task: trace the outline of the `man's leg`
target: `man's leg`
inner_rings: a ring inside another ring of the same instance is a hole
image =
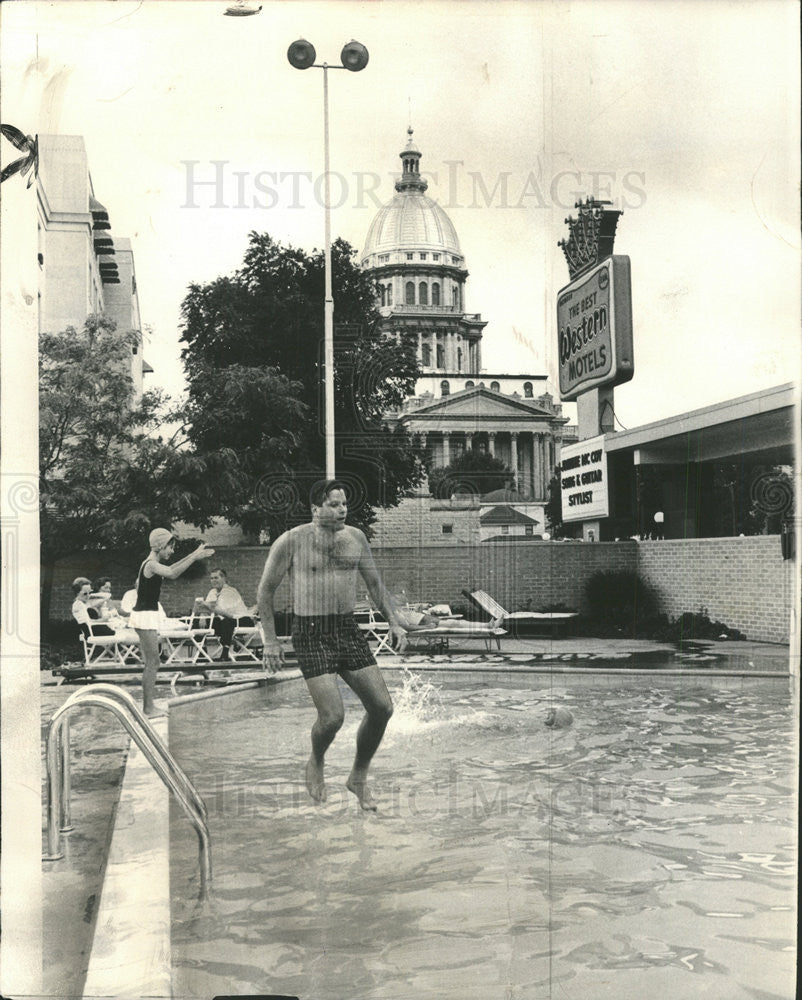
[[[324,755],[343,723],[344,712],[342,699],[335,675],[325,674],[321,676],[307,678],[306,682],[318,714],[311,731],[312,753],[306,767],[306,783],[310,795],[316,802],[323,802],[327,798],[324,780]]]
[[[388,723],[393,713],[392,701],[379,667],[374,664],[355,671],[343,671],[342,675],[345,681],[358,696],[365,708],[366,713],[358,729],[354,764],[346,785],[357,797],[362,808],[368,810],[377,810],[367,785],[367,774],[370,763],[382,739]]]
[[[155,630],[137,630],[142,656],[144,663],[142,679],[143,699],[143,710],[146,715],[152,715],[155,711],[155,699],[157,674],[160,661],[158,635]]]
[[[229,659],[229,649],[236,624],[235,619],[226,616],[218,615],[213,620],[213,628],[219,639],[222,647],[220,659],[225,661]]]

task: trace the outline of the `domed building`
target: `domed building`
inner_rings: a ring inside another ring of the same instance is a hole
[[[422,155],[409,128],[407,144],[400,154],[403,168],[392,199],[378,210],[369,228],[359,263],[376,279],[384,330],[415,343],[423,375],[402,411],[387,416],[420,436],[429,453],[431,466],[447,466],[466,448],[479,448],[501,459],[512,470],[519,499],[514,509],[531,520],[526,534],[539,536],[545,528],[543,509],[567,420],[546,390],[546,374],[488,371],[483,367],[482,338],[487,323],[480,314],[466,312],[467,265],[454,224],[441,206],[426,194],[428,184],[419,171]],[[410,532],[421,542],[424,519],[426,543],[478,542],[481,538],[479,501],[440,502],[421,497],[413,514],[414,501],[407,501],[395,510],[381,512],[374,542],[396,544]],[[483,517],[495,501],[482,502]],[[437,522],[440,508],[445,511],[442,526]]]
[[[420,173],[421,154],[414,144],[410,127],[408,144],[401,154],[403,173],[395,185],[396,196],[379,210],[368,230],[360,265],[372,272],[379,286],[381,312],[387,319],[386,328],[400,335],[409,335],[417,339],[419,357],[425,370],[477,375],[481,369],[481,338],[486,322],[477,314],[465,313],[465,288],[468,272],[454,225],[444,210],[425,193],[428,185]]]

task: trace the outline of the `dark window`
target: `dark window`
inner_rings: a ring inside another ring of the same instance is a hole
[[[533,398],[533,387],[531,382],[525,382],[524,385],[524,398]]]
[[[453,524],[442,524],[442,534],[453,534]]]
[[[405,290],[405,304],[415,304],[415,287],[414,282],[410,281],[406,283]]]
[[[440,306],[440,286],[438,282],[434,282],[432,285],[432,305],[436,306]]]
[[[475,384],[472,380],[468,380],[465,384],[465,388],[468,389],[473,388]]]
[[[441,393],[444,397],[445,396],[450,394],[450,385],[447,380],[443,380],[440,385]]]
[[[444,348],[442,344],[438,344],[436,348],[436,357],[437,359],[436,364],[438,368],[445,368],[445,355]]]
[[[387,284],[387,305],[391,307],[393,303],[392,284]]]
[[[431,346],[427,343],[422,344],[422,364],[427,367],[431,366]]]
[[[424,305],[428,305],[428,285],[424,282],[419,283],[419,304]]]
[[[498,392],[500,391],[500,386],[498,381],[492,381],[490,385],[490,387],[491,391]]]

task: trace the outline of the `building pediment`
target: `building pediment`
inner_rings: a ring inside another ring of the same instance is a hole
[[[404,414],[401,420],[406,423],[421,418],[451,420],[467,419],[476,420],[499,418],[513,419],[517,422],[531,420],[564,421],[532,400],[507,396],[483,387],[473,387],[438,398],[430,403]]]

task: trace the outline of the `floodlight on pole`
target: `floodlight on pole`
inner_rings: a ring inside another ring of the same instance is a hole
[[[257,6],[244,0],[236,0],[236,2],[228,7],[224,12],[224,16],[251,16],[259,13],[262,9],[262,5]]]
[[[332,480],[335,476],[334,364],[333,327],[334,307],[332,290],[330,196],[328,80],[328,69],[344,69],[354,72],[361,71],[367,65],[369,57],[366,47],[353,39],[343,47],[340,57],[342,65],[317,64],[315,47],[305,39],[300,39],[290,45],[287,54],[289,63],[296,69],[323,68],[324,173],[325,250],[324,255],[325,284],[324,303],[324,378],[326,466],[326,478]]]

